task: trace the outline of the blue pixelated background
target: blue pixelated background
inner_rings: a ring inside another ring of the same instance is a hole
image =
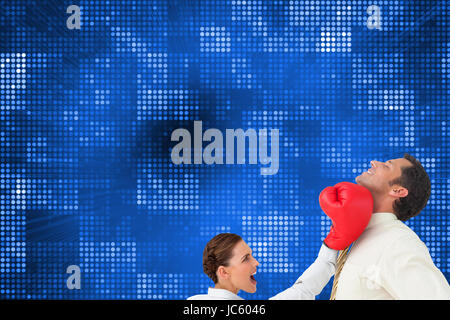
[[[206,291],[212,283],[202,271],[202,252],[207,241],[219,232],[235,232],[243,237],[259,261],[257,294],[240,293],[245,299],[267,299],[291,285],[314,259],[331,224],[319,208],[318,195],[324,187],[344,180],[351,181],[369,166],[369,161],[402,157],[405,151],[419,158],[431,177],[432,191],[428,205],[420,215],[406,222],[428,246],[435,265],[450,279],[448,217],[450,189],[449,167],[450,127],[449,118],[450,67],[449,8],[446,1],[345,0],[275,1],[250,0],[64,1],[18,0],[0,2],[0,297],[18,299],[183,299]],[[280,129],[280,167],[277,175],[260,175],[260,165],[174,165],[171,160],[171,133],[177,128],[192,129],[194,120],[202,120],[204,128]],[[81,290],[69,290],[66,285],[68,265],[81,266]],[[81,29],[68,29],[66,8],[73,4],[81,7]],[[371,4],[381,7],[381,29],[369,29],[367,9]],[[332,281],[317,298],[328,300]]]

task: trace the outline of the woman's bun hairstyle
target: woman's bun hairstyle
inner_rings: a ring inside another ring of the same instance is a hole
[[[228,266],[229,261],[232,257],[234,248],[237,243],[243,239],[240,236],[232,233],[221,233],[212,238],[207,244],[204,249],[203,254],[203,269],[204,273],[210,277],[215,284],[218,282],[217,271],[220,266]]]

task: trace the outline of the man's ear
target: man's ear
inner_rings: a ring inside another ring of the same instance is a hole
[[[225,279],[225,280],[229,278],[229,276],[230,276],[228,271],[227,271],[226,267],[222,266],[219,266],[217,270],[217,274],[218,278]]]
[[[391,189],[389,193],[389,195],[396,198],[400,198],[405,197],[408,195],[408,191],[406,188],[396,185],[394,185]]]

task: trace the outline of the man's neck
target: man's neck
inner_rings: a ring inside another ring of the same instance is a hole
[[[373,213],[380,212],[387,212],[394,213],[393,207],[393,203],[392,198],[388,198],[382,195],[378,194],[372,193],[372,196],[374,200]]]
[[[385,201],[376,201],[374,198],[374,202],[373,213],[380,212],[387,212],[394,213],[394,212],[392,204]]]

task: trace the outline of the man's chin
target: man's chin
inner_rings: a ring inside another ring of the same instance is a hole
[[[367,188],[368,188],[369,183],[368,185],[367,181],[368,182],[366,178],[361,175],[360,175],[355,178],[356,185],[357,184],[363,186]]]
[[[355,180],[356,184],[357,184],[361,185],[361,179],[362,181],[361,176],[362,175],[360,175],[356,177]]]

